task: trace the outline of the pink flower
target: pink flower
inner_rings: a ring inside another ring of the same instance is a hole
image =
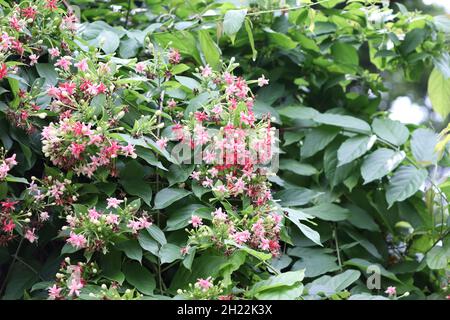
[[[38,238],[35,234],[35,228],[31,229],[28,229],[25,234],[24,237],[31,243],[35,242]]]
[[[113,224],[118,225],[119,223],[119,216],[115,214],[110,213],[110,214],[107,215],[106,219],[106,223],[111,224]]]
[[[89,209],[88,211],[88,215],[91,221],[97,221],[100,216],[100,214],[94,207],[93,209]]]
[[[213,216],[215,219],[222,220],[226,220],[227,218],[227,214],[224,212],[223,212],[221,207],[217,209],[213,212]]]
[[[48,212],[44,211],[45,212],[41,212],[39,216],[40,220],[43,221],[43,222],[48,220],[49,219],[49,215]]]
[[[247,230],[241,232],[237,232],[234,234],[232,236],[234,240],[237,244],[241,244],[247,242],[250,238],[251,235],[249,231]]]
[[[30,61],[30,65],[32,66],[36,64],[38,61],[38,56],[35,54],[33,54],[29,56]]]
[[[206,278],[208,279],[203,279],[201,278],[197,279],[196,286],[197,286],[203,290],[204,292],[208,290],[209,288],[213,287],[213,283],[211,281],[211,277]]]
[[[49,299],[52,300],[54,300],[60,298],[60,294],[62,290],[62,288],[57,287],[55,283],[53,286],[48,288]]]
[[[113,197],[107,199],[107,209],[112,208],[116,209],[117,207],[118,209],[119,205],[124,201]]]
[[[157,141],[156,142],[157,146],[161,149],[165,149],[167,145],[168,140],[169,139],[164,137],[162,138]]]
[[[70,236],[67,240],[67,244],[68,243],[78,249],[80,249],[86,247],[87,242],[86,238],[82,235],[77,235],[76,233],[72,232],[70,232]]]
[[[208,65],[204,66],[206,67],[200,67],[201,71],[201,75],[206,78],[210,76],[211,74],[212,76],[212,70],[210,66]]]
[[[220,105],[215,105],[212,110],[212,112],[213,112],[217,114],[221,114],[223,111],[223,107]]]
[[[259,249],[260,247],[261,249],[266,251],[270,249],[270,240],[269,240],[266,238],[261,238],[261,241],[259,245]]]
[[[175,108],[177,105],[175,100],[174,99],[170,99],[168,102],[168,107],[171,109]]]
[[[395,296],[396,294],[396,287],[394,286],[390,286],[386,289],[385,293],[389,295],[390,296]]]
[[[69,290],[69,295],[72,296],[75,294],[77,296],[81,295],[80,294],[80,289],[84,288],[83,287],[83,283],[82,285],[81,281],[77,281],[76,279],[72,279],[72,280],[69,286],[70,292]]]
[[[264,74],[259,78],[257,79],[258,83],[258,86],[261,87],[262,87],[269,84],[269,80],[265,78]]]
[[[60,56],[60,52],[58,48],[51,48],[49,49],[48,50],[49,54],[50,52],[51,57],[55,58]]]
[[[135,70],[137,73],[144,74],[145,72],[146,66],[147,66],[145,62],[140,62],[135,65]]]
[[[169,63],[174,64],[178,64],[181,60],[181,56],[179,52],[175,49],[171,48],[168,55]]]
[[[79,69],[77,70],[84,72],[88,70],[88,68],[87,59],[83,59],[73,65],[77,68]]]
[[[198,181],[200,178],[200,172],[198,171],[193,171],[190,176],[191,176],[192,179]]]
[[[122,146],[121,149],[125,156],[130,157],[135,159],[137,156],[135,152],[135,149],[133,145],[129,144],[126,146]]]
[[[79,159],[81,154],[85,149],[85,145],[84,144],[80,144],[73,142],[70,146],[69,148],[72,154],[75,159]]]
[[[55,63],[56,68],[57,67],[61,67],[63,70],[67,71],[71,68],[70,67],[72,64],[70,60],[73,59],[69,56],[66,56],[61,58]]]
[[[190,220],[189,223],[191,223],[195,228],[201,225],[203,225],[202,218],[198,216],[194,215],[192,215]]]
[[[15,161],[16,157],[16,154],[14,154],[10,157],[5,159],[4,162],[11,168],[16,165],[18,164],[16,160]]]

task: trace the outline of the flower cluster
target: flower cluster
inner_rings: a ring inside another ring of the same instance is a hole
[[[6,178],[9,172],[17,163],[16,158],[16,153],[9,157],[5,157],[7,152],[2,148],[0,148],[0,181],[4,181]]]
[[[193,300],[232,300],[232,296],[222,295],[224,289],[222,284],[219,280],[215,285],[213,277],[209,277],[205,279],[200,277],[195,284],[189,284],[189,288],[186,290],[179,289],[176,293],[186,299]]]
[[[5,7],[0,18],[0,23],[2,26],[0,33],[0,80],[11,75],[15,75],[19,73],[18,65],[23,64],[31,66],[36,65],[41,58],[46,55],[48,47],[53,43],[61,43],[61,47],[68,53],[70,53],[67,43],[72,38],[77,28],[76,17],[70,12],[64,16],[57,8],[57,0],[31,0],[29,1],[21,1]],[[34,128],[27,119],[36,114],[43,115],[40,111],[40,107],[36,103],[35,96],[20,89],[18,94],[19,98],[14,104],[10,105],[8,115],[13,122],[29,131],[33,131]]]
[[[210,90],[216,92],[215,97],[207,104],[193,113],[189,119],[172,126],[172,139],[188,146],[194,151],[194,163],[202,162],[190,176],[194,181],[204,187],[212,190],[218,199],[248,197],[258,205],[262,205],[272,198],[270,190],[270,184],[267,180],[267,175],[270,174],[269,165],[275,150],[274,146],[276,142],[275,129],[271,124],[269,117],[264,117],[261,121],[257,121],[253,108],[253,97],[247,83],[243,78],[234,76],[231,72],[237,65],[232,63],[222,72],[215,72],[208,65],[200,69],[199,78],[206,91]]]
[[[121,155],[136,158],[133,145],[120,145],[118,141],[110,137],[107,131],[106,132],[101,128],[96,128],[91,124],[77,121],[72,117],[62,119],[59,123],[52,123],[44,129],[42,133],[43,151],[46,157],[49,157],[53,164],[62,168],[69,169],[73,169],[77,175],[84,175],[88,177],[92,177],[95,171],[101,167],[108,167],[114,175],[113,159]]]
[[[202,246],[207,247],[212,243],[217,249],[223,249],[230,254],[234,248],[244,245],[259,251],[268,252],[275,256],[280,255],[280,245],[279,245],[282,216],[272,211],[269,206],[257,207],[251,206],[239,214],[231,209],[224,211],[221,207],[212,212],[212,226],[203,225],[203,220],[199,216],[193,215],[190,222],[194,229],[189,231],[190,235],[188,243],[188,246]]]
[[[62,300],[70,298],[74,299],[80,296],[82,290],[88,283],[96,278],[99,270],[96,264],[92,262],[88,263],[79,262],[72,265],[69,258],[67,258],[61,263],[61,267],[59,271],[56,275],[56,281],[52,286],[48,288],[48,300]]]
[[[29,204],[33,209],[33,211],[38,212],[41,220],[46,221],[49,217],[47,210],[56,206],[61,206],[66,210],[70,209],[71,204],[76,202],[78,199],[77,187],[73,184],[71,180],[66,178],[63,174],[60,174],[55,176],[45,176],[41,179],[34,177],[31,178],[32,181],[27,189],[27,193],[28,197],[24,200],[28,200]]]
[[[66,216],[67,225],[63,227],[63,232],[67,237],[67,243],[77,249],[86,249],[90,251],[101,251],[105,254],[108,250],[108,245],[113,244],[120,240],[122,235],[136,236],[139,230],[147,228],[152,225],[152,219],[146,211],[139,211],[140,207],[140,200],[136,200],[128,204],[126,203],[126,199],[122,200],[115,198],[108,198],[106,207],[103,211],[95,207],[89,208],[77,206],[76,210],[73,213]],[[124,203],[123,208],[119,206]]]

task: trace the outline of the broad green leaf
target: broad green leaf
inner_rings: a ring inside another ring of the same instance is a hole
[[[128,262],[124,267],[125,280],[142,293],[148,295],[152,295],[154,290],[156,287],[156,282],[153,274],[147,269],[143,266],[135,262]]]
[[[304,270],[299,270],[297,271],[292,271],[279,274],[280,275],[272,276],[268,280],[263,280],[254,284],[250,290],[250,293],[257,294],[266,290],[287,286],[292,286],[301,282],[304,278]]]
[[[168,263],[170,263],[176,260],[182,259],[182,256],[180,251],[180,247],[173,244],[167,243],[166,242],[161,248],[159,252],[159,256],[161,260],[161,264]]]
[[[338,166],[341,166],[345,164],[349,163],[365,154],[372,147],[376,140],[376,135],[369,136],[371,137],[365,136],[357,136],[347,139],[339,148],[337,152]]]
[[[356,162],[351,162],[338,167],[337,149],[339,145],[335,143],[334,145],[330,145],[324,152],[324,167],[325,175],[329,182],[332,188],[333,188],[348,178],[354,169]]]
[[[173,203],[191,194],[192,193],[188,191],[183,189],[173,188],[165,188],[158,192],[155,197],[154,202],[154,209],[163,209],[167,207]]]
[[[197,89],[200,87],[200,83],[196,80],[192,78],[184,76],[175,76],[175,79],[182,85],[190,89],[191,90]]]
[[[36,65],[36,69],[40,77],[46,78],[45,79],[45,85],[56,85],[58,81],[58,75],[53,65],[49,63],[39,63]]]
[[[151,236],[147,230],[141,230],[139,233],[138,237],[138,241],[141,247],[145,250],[150,252],[154,255],[157,255],[159,250],[159,246],[157,241]]]
[[[132,260],[135,260],[141,262],[142,260],[142,254],[143,256],[142,250],[139,244],[136,240],[129,240],[121,242],[120,242],[116,244],[116,246],[119,250],[123,251],[128,258]]]
[[[303,212],[326,221],[341,221],[347,219],[349,215],[349,211],[346,209],[339,206],[335,204],[329,203],[324,203],[310,208],[302,209]]]
[[[298,206],[306,204],[314,199],[321,194],[306,188],[299,187],[295,187],[297,188],[292,188],[280,191],[274,194],[274,198],[280,200],[283,206]]]
[[[279,108],[277,110],[280,115],[291,119],[307,120],[312,119],[318,114],[318,111],[312,108],[302,106],[290,105],[285,107]]]
[[[358,66],[359,64],[359,59],[357,50],[352,46],[352,45],[341,42],[336,42],[332,45],[331,50],[333,57],[334,55],[334,60],[339,63],[341,63],[345,65],[349,65]]]
[[[168,219],[166,225],[166,231],[170,231],[177,230],[181,229],[189,225],[189,221],[193,215],[199,216],[204,219],[211,219],[211,209],[200,204],[188,204],[190,205],[180,208],[178,208],[169,213],[168,214]]]
[[[416,49],[423,42],[426,35],[425,36],[425,31],[426,30],[417,28],[408,32],[405,37],[400,47],[400,52],[404,55],[406,55],[410,53]]]
[[[424,169],[418,169],[413,166],[409,165],[407,166],[403,166],[396,170],[388,185],[386,189],[386,199],[390,208],[396,201],[402,201],[410,197],[416,193],[424,182],[428,175],[428,172]]]
[[[149,183],[144,180],[145,174],[144,168],[137,160],[133,160],[128,162],[125,166],[120,172],[120,183],[124,188],[127,193],[131,195],[137,196],[143,199],[145,203],[149,206],[151,206],[152,190]]]
[[[437,143],[439,138],[437,134],[430,129],[420,128],[414,131],[412,135],[411,144],[411,150],[414,157],[417,161],[423,165],[430,165],[436,163],[438,159],[438,155],[435,149]]]
[[[338,4],[343,3],[341,2],[345,2],[345,0],[325,0],[320,3],[323,7],[328,8],[333,8]]]
[[[267,33],[270,40],[275,46],[281,48],[281,49],[290,50],[294,49],[297,47],[297,43],[293,40],[287,35],[282,33],[275,32],[275,31],[269,28],[264,28],[264,31]]]
[[[157,225],[153,224],[147,228],[146,229],[152,238],[153,237],[159,244],[163,245],[167,243],[167,241],[164,233]]]
[[[300,222],[300,221],[299,217],[295,215],[290,212],[286,217],[295,224],[304,235],[313,242],[321,246],[322,246],[320,239],[320,234],[316,231],[312,229],[308,226]]]
[[[247,12],[246,8],[241,10],[229,10],[225,13],[223,23],[223,29],[225,34],[229,36],[235,35],[241,28],[244,22]]]
[[[440,115],[444,119],[449,115],[450,111],[450,78],[446,79],[442,73],[436,68],[432,72],[429,78],[428,83],[428,94],[434,111]]]
[[[292,267],[292,270],[298,270],[305,269],[305,277],[310,278],[316,277],[323,274],[334,271],[339,270],[339,265],[336,263],[337,259],[336,257],[328,254],[321,254],[317,253],[312,255],[306,256],[302,256],[300,260],[296,261]]]
[[[371,128],[368,123],[360,119],[350,116],[337,114],[325,113],[323,114],[319,114],[315,116],[313,120],[319,123],[340,127],[347,130],[364,133],[371,133]]]
[[[387,270],[381,265],[380,264],[371,262],[363,259],[357,258],[353,258],[344,262],[344,265],[354,266],[358,268],[363,272],[365,273],[367,272],[367,268],[371,266],[375,266],[379,268],[382,276],[383,276],[394,281],[401,283],[401,282],[396,276],[396,275],[391,272]]]
[[[307,158],[312,156],[318,152],[324,149],[328,144],[332,142],[339,132],[339,129],[335,127],[322,126],[317,128],[312,129],[310,132],[306,133],[304,142],[301,148],[301,158]]]
[[[220,50],[209,34],[208,30],[199,30],[198,34],[200,45],[202,52],[207,64],[208,64],[215,70],[220,70],[221,65],[220,60],[221,58],[221,54]]]
[[[318,173],[317,169],[311,165],[309,164],[301,163],[295,160],[291,159],[281,159],[279,167],[283,170],[287,170],[299,175],[306,176],[310,176]]]
[[[364,180],[364,184],[368,183],[375,180],[380,179],[389,173],[393,170],[402,162],[405,157],[405,153],[402,151],[397,152],[390,149],[384,148],[379,148],[367,156],[362,164],[361,169],[361,174]]]
[[[120,39],[118,35],[114,32],[107,30],[103,30],[98,36],[97,40],[101,48],[106,54],[110,54],[115,52],[118,48],[120,44]]]
[[[399,146],[405,143],[409,136],[409,132],[405,125],[404,125],[398,121],[396,121],[389,119],[385,119],[375,118],[372,124],[372,127],[375,134],[382,139],[387,141],[395,145]]]
[[[447,268],[450,262],[450,249],[448,248],[443,247],[435,246],[427,253],[426,257],[426,261],[429,268],[434,270]]]

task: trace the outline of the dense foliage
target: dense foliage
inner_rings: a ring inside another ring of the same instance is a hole
[[[0,295],[4,299],[382,299],[445,299],[448,295],[450,247],[449,229],[450,105],[450,22],[447,16],[433,16],[408,11],[404,5],[375,0],[305,0],[284,5],[270,1],[143,1],[30,0],[16,1],[0,0],[0,277]],[[401,72],[403,82],[413,82],[428,77],[428,92],[436,117],[421,126],[404,124],[390,119],[386,106],[386,77]]]

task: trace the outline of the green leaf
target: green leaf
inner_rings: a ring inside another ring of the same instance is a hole
[[[363,259],[357,258],[353,258],[344,262],[344,265],[354,266],[358,268],[365,273],[367,272],[367,268],[371,266],[376,266],[380,269],[381,275],[387,278],[400,283],[402,282],[396,277],[396,275],[391,272],[387,270],[381,265],[380,264],[371,262]]]
[[[307,285],[308,294],[313,295],[323,293],[327,296],[337,293],[345,289],[360,278],[361,272],[357,270],[346,270],[346,271],[335,276],[331,277],[327,275],[321,277],[315,280],[311,283]]]
[[[351,162],[338,167],[337,150],[338,145],[336,142],[334,145],[330,145],[324,152],[324,167],[325,175],[329,182],[332,188],[333,188],[343,181],[351,174],[354,169],[356,162]]]
[[[223,23],[223,30],[226,35],[231,36],[236,34],[241,28],[244,22],[247,13],[247,9],[244,9],[240,10],[230,10],[225,13]]]
[[[138,161],[134,160],[128,162],[125,166],[120,172],[120,183],[124,188],[127,193],[131,195],[137,196],[143,199],[145,203],[149,206],[151,206],[152,190],[149,183],[144,180],[145,173],[144,168]]]
[[[156,256],[158,255],[159,247],[158,242],[151,236],[147,230],[143,230],[139,232],[138,241],[141,247],[145,250],[151,253]]]
[[[386,199],[390,207],[397,201],[402,201],[410,197],[416,193],[424,182],[428,175],[428,172],[424,169],[418,169],[411,165],[400,167],[395,173],[386,189]]]
[[[245,20],[245,27],[248,37],[249,41],[252,51],[252,60],[255,61],[257,56],[257,51],[255,47],[254,39],[253,35],[252,28],[251,20],[247,18]]]
[[[114,32],[107,30],[103,30],[98,36],[98,43],[99,43],[102,50],[107,54],[111,54],[115,52],[118,48],[120,44],[120,39],[116,32]]]
[[[340,3],[345,2],[345,0],[330,0],[326,1],[326,0],[320,3],[323,7],[328,8],[330,9],[335,7],[336,5]]]
[[[397,152],[390,149],[384,148],[380,148],[365,157],[364,161],[361,167],[361,174],[364,180],[364,184],[368,183],[375,180],[380,179],[389,173],[393,170],[402,162],[405,157],[405,153],[402,151]]]
[[[166,231],[172,231],[181,229],[189,225],[189,220],[191,219],[192,215],[196,215],[201,217],[205,219],[211,219],[211,209],[200,204],[189,204],[189,205],[172,211],[172,212],[168,213],[168,219],[166,225]]]
[[[349,215],[348,209],[343,208],[335,204],[329,203],[324,203],[310,208],[302,209],[303,212],[326,221],[341,221],[347,219]]]
[[[215,42],[214,42],[209,33],[208,30],[200,30],[198,33],[200,47],[207,64],[208,64],[215,70],[220,70],[221,66],[220,60],[221,58],[221,53],[219,48]]]
[[[193,170],[195,165],[194,164],[188,165],[180,165],[172,164],[169,168],[168,175],[167,173],[167,178],[169,182],[169,186],[186,181],[189,177]]]
[[[153,274],[148,271],[145,267],[135,262],[128,262],[124,267],[124,272],[126,281],[142,293],[148,295],[152,295],[154,290],[156,287],[156,282]]]
[[[325,113],[323,114],[319,114],[315,116],[313,120],[319,123],[340,127],[352,131],[364,133],[371,133],[371,128],[368,123],[360,119],[350,116],[337,114]]]
[[[409,132],[405,125],[404,125],[398,121],[396,121],[389,119],[385,119],[375,118],[372,124],[372,127],[375,134],[382,139],[387,141],[395,145],[399,146],[405,143],[409,136]]]
[[[301,219],[302,221],[303,216],[301,215],[297,215],[295,211],[289,211],[289,214],[285,216],[295,224],[304,235],[313,242],[321,246],[322,246],[321,242],[320,241],[320,234],[312,229],[308,226],[300,222]]]
[[[404,40],[400,46],[400,52],[404,55],[406,55],[410,53],[416,49],[420,44],[422,44],[425,38],[426,34],[425,35],[425,31],[426,30],[417,28],[412,30],[407,33]]]
[[[21,177],[17,177],[9,175],[5,178],[5,181],[10,182],[21,183],[28,184],[29,182],[28,183],[27,179]]]
[[[306,176],[310,176],[318,173],[317,169],[311,165],[298,162],[298,161],[291,159],[281,159],[279,167],[283,170],[287,170],[299,175]]]
[[[330,143],[331,143],[338,134],[340,130],[335,127],[321,126],[313,129],[305,135],[305,139],[302,147],[301,148],[301,154],[302,158],[307,158],[312,156],[318,152],[322,150]]]
[[[266,290],[273,289],[280,287],[291,286],[297,284],[303,280],[305,275],[303,270],[296,271],[291,271],[279,274],[280,275],[272,276],[268,280],[263,280],[254,284],[250,290],[251,293],[255,295],[262,292]]]
[[[188,191],[183,189],[171,188],[165,188],[158,192],[155,197],[154,202],[155,202],[154,209],[163,209],[167,207],[173,203],[191,194],[192,193]]]
[[[359,64],[359,59],[357,50],[351,45],[344,43],[340,42],[336,42],[332,45],[331,50],[333,57],[334,55],[334,60],[339,63],[346,65],[351,65],[358,66]]]
[[[429,268],[434,270],[447,268],[447,267],[450,262],[450,248],[435,246],[427,253],[426,258],[426,262]]]
[[[200,83],[196,80],[192,78],[184,76],[175,76],[175,79],[182,85],[190,89],[191,90],[197,89],[200,87]]]
[[[110,280],[119,282],[121,285],[125,279],[125,277],[121,270],[122,264],[122,253],[118,251],[112,250],[106,254],[99,256],[99,263],[102,271],[102,275]]]
[[[297,43],[288,36],[282,33],[275,32],[275,31],[269,28],[264,28],[264,31],[267,33],[271,43],[272,43],[277,47],[281,49],[290,50],[294,49],[297,47]]]
[[[305,277],[311,278],[316,277],[325,273],[334,271],[339,270],[339,265],[336,263],[337,259],[334,255],[326,254],[320,249],[300,248],[297,252],[302,254],[299,254],[300,260],[296,261],[292,267],[293,270],[304,269],[305,271]]]
[[[435,164],[438,159],[438,155],[436,151],[435,152],[435,147],[438,142],[439,137],[435,132],[430,129],[420,128],[414,131],[412,135],[411,144],[411,150],[414,157],[420,164],[424,165],[428,165]]]
[[[298,206],[306,204],[320,195],[321,194],[306,188],[299,187],[295,187],[297,188],[292,188],[280,191],[274,194],[274,198],[280,200],[282,205],[287,207],[292,206]]]
[[[182,255],[180,251],[180,247],[173,244],[167,243],[161,247],[161,248],[159,252],[159,256],[161,260],[161,264],[168,263],[170,263],[176,260],[182,259]]]
[[[347,139],[339,148],[337,152],[338,166],[341,166],[345,164],[349,163],[365,154],[372,147],[376,140],[376,136],[372,135],[371,137],[365,136],[357,136]]]
[[[56,85],[58,81],[58,75],[54,68],[53,64],[47,63],[39,63],[37,64],[36,65],[36,69],[40,77],[46,78],[45,79],[45,85]]]
[[[146,229],[151,236],[159,243],[162,245],[166,244],[167,242],[164,232],[156,225],[154,224],[153,223],[150,227],[146,228]]]
[[[139,244],[136,240],[129,240],[121,242],[120,242],[116,244],[116,247],[120,250],[124,252],[126,256],[132,260],[135,260],[141,262],[142,260],[142,250]]]

